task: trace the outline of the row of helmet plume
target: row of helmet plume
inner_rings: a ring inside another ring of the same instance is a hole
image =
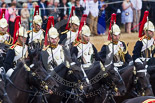
[[[19,16],[17,16],[15,20],[14,30],[13,39],[13,41],[14,39],[13,44],[16,43],[17,40],[19,35],[19,29],[21,26],[21,17]],[[136,26],[140,25],[139,33],[139,37],[141,37],[145,34],[143,34],[144,24],[148,21],[148,17],[149,13],[148,11],[145,11],[144,14],[142,21]],[[51,27],[54,27],[54,18],[53,16],[49,16],[48,19],[46,31],[45,40],[45,46],[49,45],[48,44],[48,39],[47,41],[48,35],[47,37],[48,32]],[[112,28],[115,23],[116,25],[116,15],[114,12],[111,16],[111,18],[109,28],[108,36],[108,40],[109,40],[113,39],[111,37],[111,33],[114,31],[112,31],[113,29]],[[79,41],[79,34],[83,26],[87,24],[86,23],[87,15],[85,14],[83,14],[81,20],[79,27],[79,28],[77,36],[77,41]],[[75,6],[72,6],[71,12],[69,17],[68,20],[66,27],[66,30],[69,30],[70,29],[69,24],[69,20],[70,22],[71,17],[75,15]],[[39,6],[35,6],[34,16],[37,15],[39,15]],[[5,9],[2,9],[1,16],[0,14],[0,19],[5,18],[4,15],[5,17]]]
[[[13,44],[15,44],[19,36],[20,35],[19,30],[22,26],[21,25],[21,17],[20,16],[16,16],[14,28],[13,41],[14,39]],[[53,27],[54,27],[54,17],[53,16],[49,16],[48,19],[46,30],[45,41],[45,46],[47,46],[49,44],[47,38],[49,37],[47,35],[50,28]],[[79,34],[79,33],[81,30],[84,24],[85,26],[86,22],[87,15],[83,14],[83,16],[82,16],[78,32],[78,36]],[[71,12],[66,26],[66,30],[69,30],[70,29],[69,24],[69,20],[70,22],[71,17],[75,15],[75,6],[72,6]],[[34,16],[39,15],[39,6],[35,6]],[[5,9],[2,9],[1,16],[0,14],[0,19],[4,18],[5,13]],[[78,37],[77,35],[77,39],[78,41]]]

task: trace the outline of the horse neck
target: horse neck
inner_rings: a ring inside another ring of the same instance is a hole
[[[90,70],[88,74],[87,75],[89,79],[91,79],[97,75],[97,74],[102,72],[103,73],[106,71],[101,70],[100,62],[97,62],[97,60],[91,68],[90,66]]]
[[[28,97],[28,93],[23,92],[17,89],[18,88],[22,89],[23,90],[28,90],[29,88],[28,83],[27,85],[27,81],[26,79],[28,75],[28,72],[25,71],[25,68],[21,67],[23,68],[15,68],[18,70],[14,71],[14,72],[12,76],[11,75],[11,79],[13,83],[17,88],[16,88],[9,82],[7,83],[6,90],[8,94],[8,95],[13,103],[18,103],[23,102],[21,103],[27,102],[25,101],[29,99],[27,99]]]
[[[64,64],[63,63],[61,64],[55,68],[54,67],[54,71],[52,72],[54,72],[60,76],[63,77],[65,77],[68,70]]]
[[[132,77],[134,76],[133,73],[133,68],[131,67],[129,68],[125,71],[125,72],[121,74],[123,80],[124,80],[127,90],[130,88],[131,88],[133,81]]]

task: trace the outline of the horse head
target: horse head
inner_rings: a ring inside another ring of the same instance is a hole
[[[28,52],[30,60],[33,61],[33,60],[36,56],[39,60],[39,56],[37,56],[41,54],[37,52],[40,52],[42,49],[41,44],[39,42],[35,43],[36,42],[31,42],[28,46]]]
[[[53,89],[56,87],[58,87],[58,85],[49,73],[47,73],[47,72],[43,67],[42,62],[40,60],[40,54],[41,50],[40,48],[40,44],[33,44],[33,46],[31,46],[29,50],[31,51],[29,51],[30,55],[30,60],[29,58],[26,62],[26,64],[24,64],[24,67],[29,70],[30,70],[29,75],[29,80],[31,81],[32,85],[34,85],[38,89],[45,92],[45,91],[48,92],[48,90]],[[26,65],[27,64],[29,65]]]
[[[67,68],[69,68],[68,71],[68,75],[72,75],[72,78],[74,78],[74,81],[80,81],[78,80],[82,81],[83,77],[84,77],[81,71],[81,62],[80,64],[75,56],[71,56],[70,51],[69,51],[65,48],[63,47],[64,52],[65,56],[65,62],[64,63]]]
[[[134,86],[135,89],[134,89],[137,96],[153,96],[152,86],[151,85],[149,80],[150,76],[147,72],[147,69],[143,68],[145,69],[137,70],[134,69],[134,73],[133,80],[134,84],[133,82]]]
[[[27,66],[29,65],[24,64],[25,69],[28,71],[29,75],[28,80],[29,84],[33,87],[36,87],[34,88],[40,91],[45,92],[47,93],[48,91],[49,93],[53,91],[51,90],[56,88],[54,87],[58,87],[58,85],[51,76],[51,75],[47,73],[47,72],[43,67],[41,62],[39,61],[34,61],[31,65]]]
[[[117,94],[115,95],[124,95],[126,93],[126,89],[125,84],[119,72],[118,73],[118,68],[116,67],[114,67],[113,62],[113,58],[112,60],[113,56],[107,56],[106,58],[106,62],[104,64],[106,72],[103,76],[105,78],[102,80],[106,81],[105,84],[109,86],[107,87],[111,87],[109,88],[115,93]]]
[[[152,61],[150,59],[148,63],[147,64],[145,60],[143,63],[144,64],[138,63],[140,62],[135,62],[135,67],[137,68],[134,68],[133,76],[134,78],[133,77],[134,81],[133,79],[134,83],[135,91],[137,95],[144,96],[152,96],[153,94],[152,87],[150,83],[150,76],[148,72],[149,69],[146,69],[148,65],[145,65],[150,63],[150,66]]]

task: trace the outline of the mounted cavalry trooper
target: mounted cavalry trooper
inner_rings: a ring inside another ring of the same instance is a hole
[[[78,31],[78,30],[80,23],[79,18],[76,16],[75,16],[74,12],[75,8],[73,5],[72,9],[68,23],[66,27],[67,30],[61,33],[60,40],[59,44],[60,44],[64,45],[67,49],[71,49],[72,43],[74,43],[76,39]],[[68,27],[69,26],[71,27]]]
[[[88,26],[86,25],[84,25],[79,33],[79,37],[77,38],[79,38],[79,42],[77,42],[71,50],[71,52],[72,58],[74,56],[79,59],[78,60],[81,64],[82,62],[82,64],[84,68],[88,68],[95,62],[93,61],[97,61],[98,59],[97,49],[95,47],[91,42],[90,44],[90,38],[91,32]]]
[[[43,50],[41,54],[42,54],[41,57],[42,55],[42,60],[44,67],[48,70],[56,67],[65,61],[64,58],[64,56],[63,47],[60,45],[58,43],[60,39],[59,38],[59,34],[56,28],[52,27],[54,26],[54,20],[52,17],[53,20],[51,21],[50,21],[50,17],[49,17],[47,25],[47,28],[50,28],[49,30],[47,29],[49,31],[46,31],[46,33],[47,39],[45,36],[45,42],[48,41],[47,45]],[[50,27],[49,24],[50,24],[49,22],[52,22],[52,26]]]
[[[36,6],[35,9],[33,21],[33,30],[27,32],[28,34],[28,42],[27,40],[28,44],[32,42],[33,41],[35,43],[39,43],[37,42],[41,43],[42,43],[42,42],[44,39],[44,32],[45,32],[42,28],[41,30],[42,24],[42,19],[40,15],[39,14],[39,6]]]
[[[106,56],[109,55],[109,56],[113,55],[113,60],[114,66],[118,68],[119,69],[120,69],[127,66],[132,59],[131,58],[131,57],[128,52],[126,44],[122,41],[120,41],[120,35],[121,31],[118,25],[114,23],[115,24],[113,24],[109,33],[109,37],[108,40],[111,40],[105,43],[104,44],[102,47],[101,51],[99,52],[99,56],[102,61],[105,62]],[[113,14],[112,15],[113,17]]]
[[[0,43],[3,43],[7,45],[12,45],[13,40],[11,36],[7,31],[8,29],[8,25],[7,21],[4,17],[5,13],[5,9],[2,9],[0,23]]]
[[[155,49],[154,42],[154,37],[153,39],[154,33],[154,28],[155,30],[153,23],[150,21],[148,19],[149,12],[147,11],[145,11],[141,26],[139,31],[139,35],[140,39],[136,42],[133,52],[133,56],[132,57],[135,62],[139,62],[143,64],[143,63],[146,59],[147,62],[150,58],[154,57],[153,54],[153,53]]]
[[[21,26],[16,26],[19,25],[20,19],[21,21],[20,16],[18,16],[16,17],[15,26],[15,31],[14,36],[15,38],[13,39],[18,41],[16,42],[15,40],[14,43],[10,48],[7,53],[6,57],[4,61],[4,64],[3,65],[6,71],[7,71],[7,75],[9,75],[10,76],[14,70],[15,69],[13,69],[20,59],[21,60],[23,58],[27,58],[28,54],[28,47],[29,46],[25,45],[27,37],[27,33],[25,28]]]

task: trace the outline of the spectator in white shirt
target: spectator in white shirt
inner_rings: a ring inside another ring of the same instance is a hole
[[[84,14],[88,15],[89,13],[89,0],[80,0],[80,6],[81,4],[84,9]]]
[[[89,14],[89,20],[90,18],[89,22],[89,26],[92,34],[98,35],[97,30],[98,14],[99,13],[98,4],[98,0],[92,0],[94,1],[89,1],[89,11],[90,9]]]
[[[137,26],[139,23],[141,15],[142,4],[142,0],[131,0],[131,2],[133,6],[133,25],[134,29],[133,30],[134,32],[138,32],[139,28],[139,26]]]

